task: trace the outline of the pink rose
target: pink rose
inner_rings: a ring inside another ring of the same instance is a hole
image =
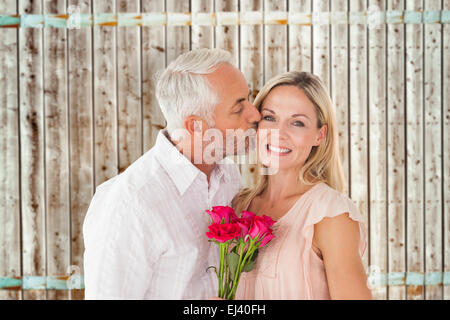
[[[264,218],[255,215],[252,220],[252,224],[248,233],[252,239],[258,238],[256,239],[259,240],[269,231],[269,227],[266,224],[266,222]]]
[[[262,247],[272,240],[275,236],[272,234],[272,230],[270,228],[269,230],[264,236],[262,240],[261,239],[260,247]]]
[[[255,213],[248,211],[243,210],[241,214],[241,217],[245,219],[249,219],[251,220],[256,216]]]
[[[206,210],[206,211],[211,217],[214,223],[219,223],[219,224],[223,222],[226,223],[230,223],[236,219],[238,218],[232,208],[227,206],[215,206],[210,210]]]
[[[274,221],[271,217],[264,215],[262,217],[264,220],[267,227],[270,228],[274,225],[276,221]]]
[[[251,226],[252,220],[243,218],[239,218],[234,221],[234,222],[238,224],[241,229],[242,233],[242,238],[245,239],[245,237],[248,233],[249,230]]]
[[[235,238],[240,237],[241,233],[241,229],[238,224],[234,223],[227,223],[223,224],[217,223],[213,223],[208,227],[209,231],[210,232],[206,232],[206,236],[211,239],[215,239],[217,241],[222,243]]]

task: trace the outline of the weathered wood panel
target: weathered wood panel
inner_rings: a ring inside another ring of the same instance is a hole
[[[162,26],[142,26],[142,32],[142,93],[143,115],[143,152],[148,151],[154,145],[159,130],[165,127],[166,122],[157,102],[155,95],[156,75],[166,67],[166,48],[165,41],[166,27]],[[164,0],[146,1],[142,3],[142,12],[164,12]]]
[[[371,25],[368,31],[368,43],[369,47],[368,66],[368,76],[369,132],[369,183],[370,191],[369,195],[370,203],[369,215],[370,223],[370,240],[371,244],[370,257],[370,265],[378,267],[382,274],[383,278],[382,284],[386,284],[387,268],[387,205],[386,201],[387,183],[386,161],[387,159],[386,96],[386,25]],[[383,285],[377,288],[373,293],[375,299],[387,299],[387,287]],[[380,10],[385,10],[385,2],[380,0],[368,0],[368,6],[376,7]]]
[[[190,35],[191,37],[191,27],[189,22],[186,26],[177,26],[171,25],[171,21],[167,21],[166,39],[167,49],[166,55],[168,64],[175,59],[180,55],[190,50],[191,48]],[[166,11],[169,12],[181,14],[190,12],[190,5],[189,1],[180,1],[170,0],[166,2]]]
[[[406,55],[405,65],[406,81],[405,85],[406,95],[405,99],[406,111],[406,135],[407,139],[406,152],[406,194],[407,244],[406,248],[407,252],[407,272],[421,274],[425,271],[424,266],[424,238],[423,234],[424,222],[424,205],[423,200],[424,196],[423,157],[423,85],[423,25],[410,24],[406,26],[405,47]],[[407,299],[424,299],[424,286],[413,284],[411,286],[407,280]],[[423,10],[422,0],[407,1],[405,10]]]
[[[93,35],[94,95],[94,151],[95,171],[94,175],[95,187],[114,176],[118,174],[118,155],[117,104],[117,71],[116,46],[117,28],[113,28],[107,26],[93,26]],[[108,0],[104,1],[93,1],[93,12],[116,13],[115,0]]]
[[[215,29],[215,47],[226,50],[230,52],[234,58],[235,65],[239,67],[240,63],[239,58],[239,25],[217,25]],[[226,0],[228,1],[215,0],[215,10],[218,12],[233,12],[238,14],[238,4],[239,0]]]
[[[405,300],[406,292],[405,286],[400,284],[405,275],[404,270],[406,269],[405,252],[405,148],[405,107],[404,100],[405,94],[404,89],[405,85],[404,62],[404,25],[391,24],[387,26],[387,64],[386,68],[387,78],[387,146],[388,158],[387,160],[388,172],[388,259],[389,283],[397,284],[389,287],[389,299],[396,300]],[[387,11],[404,10],[403,1],[397,0],[389,0],[387,3]]]
[[[70,144],[70,179],[71,243],[71,264],[80,275],[84,274],[83,263],[84,246],[82,228],[85,215],[94,192],[93,131],[93,101],[92,56],[92,29],[88,28],[68,29],[68,81]],[[68,6],[77,6],[82,14],[91,12],[91,0],[69,0]],[[72,300],[84,300],[84,290],[74,289],[70,291]]]
[[[317,0],[312,2],[312,19],[313,23],[312,32],[313,35],[312,40],[313,45],[312,58],[312,71],[315,75],[319,76],[327,88],[330,89],[330,30],[329,21],[330,1],[326,0]]]
[[[21,183],[22,231],[22,277],[31,276],[37,276],[46,277],[46,269],[45,222],[46,218],[45,173],[44,121],[43,80],[43,31],[39,28],[24,28],[19,30],[19,53],[20,125]],[[19,13],[34,14],[42,14],[41,2],[24,0],[19,2]],[[45,287],[38,290],[24,290],[23,299],[46,299]]]
[[[51,276],[64,276],[67,267],[70,263],[70,210],[69,187],[69,144],[67,89],[67,60],[67,29],[57,28],[44,28],[44,48],[43,52],[44,64],[44,85],[45,131],[46,201],[47,205],[46,218],[46,240],[47,274]],[[66,0],[51,1],[44,2],[44,13],[49,14],[66,13]],[[65,300],[69,298],[69,292],[65,290],[51,290],[47,284],[47,299],[56,300]]]
[[[123,172],[127,167],[142,155],[142,115],[141,92],[141,29],[133,26],[125,26],[117,28],[117,84],[118,96],[117,100],[118,120],[118,158],[119,172]],[[140,0],[120,0],[116,2],[117,4],[117,12],[124,13],[135,13],[140,12]]]
[[[18,100],[19,91],[18,82],[18,33],[17,29],[0,29],[0,145],[0,268],[0,277],[21,277],[21,232],[20,221],[21,217],[20,206],[20,166],[19,133],[19,109]],[[16,0],[0,1],[0,12],[7,12],[18,13]],[[0,290],[0,299],[21,299],[21,290]]]
[[[425,297],[427,300],[436,299],[442,299],[443,290],[442,285],[442,190],[442,140],[438,137],[442,137],[441,124],[441,106],[442,101],[441,72],[442,68],[441,51],[442,42],[441,31],[442,26],[438,24],[426,24],[424,27],[424,83],[424,151],[425,209],[425,270],[427,273],[425,279]],[[441,10],[441,1],[424,0],[424,10]]]
[[[192,25],[191,30],[191,49],[208,48],[213,48],[215,40],[214,33],[214,27],[207,25]],[[214,0],[191,0],[191,5],[192,19],[196,21],[201,21],[202,17],[199,14],[209,13],[214,11]]]
[[[444,197],[443,201],[444,237],[444,272],[450,275],[450,159],[450,106],[450,25],[442,25],[443,44],[442,42],[443,50],[443,67],[443,87],[442,97],[443,103],[443,111],[444,113],[442,117],[443,121],[443,159],[444,163],[443,182],[443,193]],[[444,290],[443,299],[450,300],[450,285],[445,285]],[[450,10],[450,0],[445,0],[443,3],[443,10]]]
[[[282,25],[264,25],[264,82],[268,81],[272,78],[279,74],[287,71],[288,62],[287,61],[288,56],[287,43],[287,20],[280,19],[282,20],[278,22]],[[264,5],[264,9],[266,17],[271,12],[287,11],[287,5],[286,0],[265,0]]]
[[[310,72],[312,71],[312,26],[306,24],[302,25],[288,25],[289,35],[289,49],[288,70]],[[297,14],[304,14],[312,12],[311,1],[309,0],[289,0],[288,4],[289,6],[289,11],[292,15]]]
[[[361,24],[351,24],[349,27],[349,102],[350,113],[349,117],[350,127],[349,149],[350,155],[350,170],[349,174],[350,178],[350,182],[349,189],[351,198],[358,207],[363,216],[366,223],[367,231],[369,231],[369,202],[368,159],[369,155],[368,144],[368,91],[367,64],[368,60],[367,53],[367,30],[365,25]],[[364,11],[366,8],[366,0],[351,0],[349,4],[349,11]],[[367,239],[368,245],[365,253],[363,257],[363,262],[366,269],[369,267],[370,245],[370,239]]]
[[[331,79],[330,94],[335,107],[336,118],[338,127],[339,145],[339,152],[346,181],[347,194],[349,194],[350,177],[349,144],[349,72],[348,59],[349,55],[348,44],[348,34],[349,28],[347,24],[331,25]],[[331,13],[337,12],[346,13],[348,9],[346,0],[338,0],[336,1],[331,1]]]
[[[244,75],[251,91],[251,101],[253,101],[257,94],[258,94],[264,83],[264,63],[263,56],[264,52],[263,39],[263,26],[260,24],[257,25],[248,24],[240,26],[240,69]],[[240,167],[242,178],[242,182],[244,186],[252,186],[256,183],[257,175],[256,165],[252,164],[241,164]],[[260,11],[263,18],[263,4],[262,0],[240,0],[240,12],[253,11]]]

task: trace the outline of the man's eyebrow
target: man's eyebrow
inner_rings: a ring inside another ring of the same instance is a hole
[[[251,94],[251,90],[249,88],[249,92],[248,97],[242,98],[237,99],[234,104],[233,107],[238,104],[246,100]]]

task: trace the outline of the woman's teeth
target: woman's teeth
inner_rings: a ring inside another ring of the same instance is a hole
[[[286,154],[291,152],[292,150],[284,148],[280,148],[269,145],[267,145],[268,150],[275,152],[280,153]]]

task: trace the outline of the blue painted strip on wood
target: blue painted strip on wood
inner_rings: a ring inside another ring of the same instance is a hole
[[[181,13],[164,12],[162,13],[110,13],[82,14],[76,13],[68,15],[66,14],[49,14],[43,15],[35,14],[9,15],[0,15],[0,27],[6,27],[17,26],[20,21],[20,27],[25,28],[40,28],[44,27],[69,28],[75,28],[97,26],[130,26],[153,25],[166,25],[169,20],[172,25],[187,25],[183,19],[176,19]],[[320,12],[320,14],[312,12],[306,13],[315,17],[310,23],[315,24],[370,24],[375,22],[378,24],[429,24],[450,23],[450,11],[444,11],[372,11],[368,12],[364,11],[358,12]],[[205,21],[210,21],[211,25],[215,24],[213,17],[221,14],[221,12],[210,12],[212,19],[195,19],[189,22],[190,25],[200,24],[205,26]],[[285,15],[290,17],[287,22],[288,24],[297,25],[302,22],[298,15],[294,15],[284,12]],[[246,24],[245,19],[236,19],[235,24]],[[265,24],[275,24],[282,23],[276,20],[268,20]],[[332,17],[344,15],[346,19],[337,19]],[[240,17],[245,17],[246,12],[239,12]],[[255,24],[264,24],[264,18],[262,19]],[[265,13],[270,16],[270,11]],[[190,16],[190,13],[182,14]],[[287,24],[284,20],[283,24]]]
[[[14,289],[21,288],[24,290],[43,290],[48,289],[59,290],[80,289],[84,289],[84,275],[72,275],[71,277],[67,276],[23,276],[22,278],[18,277],[0,277],[0,289]],[[413,286],[430,285],[430,286],[439,285],[450,286],[450,272],[430,272],[426,273],[414,272],[392,272],[388,274],[378,273],[370,274],[368,280],[370,285],[375,287],[409,285]]]
[[[408,272],[406,276],[406,285],[424,285],[425,282],[424,277],[424,273],[416,272]]]
[[[18,277],[0,277],[0,289],[15,289],[20,288],[24,290],[43,290],[48,289],[57,290],[84,289],[84,276],[80,275],[74,275],[70,276],[49,276],[23,276],[22,278]]]

